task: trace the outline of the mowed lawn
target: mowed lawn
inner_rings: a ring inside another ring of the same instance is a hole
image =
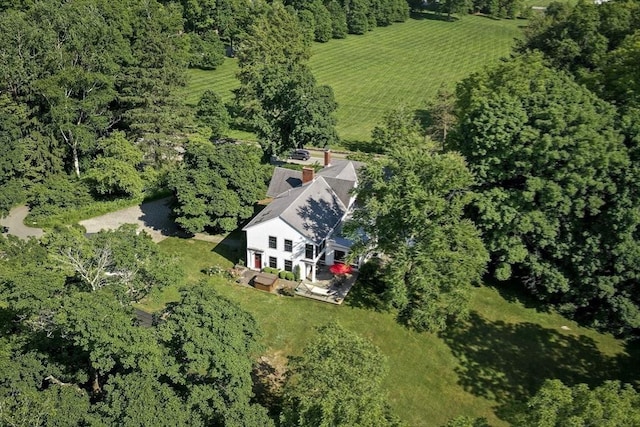
[[[397,324],[391,314],[357,307],[350,295],[341,307],[298,297],[287,297],[269,294],[202,274],[201,270],[215,264],[231,266],[239,254],[229,247],[200,241],[169,238],[159,244],[162,250],[179,258],[190,282],[205,279],[222,294],[253,314],[261,326],[266,353],[273,358],[298,354],[318,326],[334,320],[374,342],[389,359],[389,373],[384,385],[390,403],[397,414],[411,426],[440,426],[457,415],[484,416],[496,427],[509,424],[498,416],[514,398],[525,398],[538,389],[545,378],[560,378],[568,384],[579,382],[598,384],[604,379],[620,378],[626,381],[639,379],[638,368],[620,340],[580,327],[555,313],[539,311],[535,304],[491,287],[474,289],[471,319],[440,335],[412,332]],[[162,302],[177,298],[177,288],[171,288],[149,303],[149,307],[158,308]]]
[[[421,19],[411,19],[406,22],[380,28],[361,36],[349,35],[346,39],[334,40],[324,44],[315,43],[310,65],[319,83],[332,86],[339,106],[337,113],[339,135],[344,140],[366,141],[370,139],[371,129],[380,124],[387,111],[404,105],[416,110],[424,108],[427,101],[432,99],[441,85],[453,88],[456,82],[509,54],[516,37],[520,37],[525,20],[495,20],[485,17],[468,15],[452,22],[430,19],[434,15],[426,15]],[[239,84],[235,76],[237,69],[237,60],[227,58],[222,67],[214,71],[191,70],[186,97],[188,103],[195,104],[206,89],[216,90],[225,100],[231,99],[231,91]]]

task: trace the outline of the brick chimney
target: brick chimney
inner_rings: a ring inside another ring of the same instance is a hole
[[[302,183],[305,184],[314,180],[314,169],[311,167],[303,167],[302,172]]]
[[[328,149],[324,151],[324,167],[328,167],[331,166],[331,151]]]

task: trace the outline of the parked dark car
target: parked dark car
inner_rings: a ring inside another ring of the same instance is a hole
[[[293,151],[292,151],[289,156],[291,159],[300,160],[309,160],[310,156],[310,152],[308,150],[302,149],[297,149]]]

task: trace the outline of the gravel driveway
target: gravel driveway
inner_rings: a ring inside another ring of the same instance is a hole
[[[190,235],[179,229],[171,218],[171,211],[169,206],[172,198],[166,198],[146,203],[82,221],[79,224],[85,227],[87,233],[96,233],[104,229],[108,230],[115,229],[124,224],[131,223],[136,224],[139,230],[144,230],[150,234],[154,242],[159,242],[170,236],[176,236],[217,243],[224,241],[225,245],[233,247],[242,247],[242,242],[226,237],[201,233]]]
[[[175,224],[170,218],[170,210],[169,205],[171,198],[164,198],[103,215],[85,220],[78,223],[86,228],[87,233],[96,233],[104,229],[115,229],[124,224],[131,223],[136,224],[139,230],[144,230],[151,235],[153,241],[158,242],[169,236],[181,235],[181,232]]]
[[[9,234],[25,239],[32,237],[40,238],[43,234],[43,230],[39,228],[28,227],[23,222],[29,212],[28,206],[19,206],[12,209],[7,217],[4,218],[0,218],[0,225],[8,228],[8,232],[2,234]]]

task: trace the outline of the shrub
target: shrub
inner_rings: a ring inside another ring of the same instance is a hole
[[[279,278],[283,279],[287,278],[286,277],[287,272],[285,271],[280,271],[278,274]]]
[[[288,287],[284,287],[279,290],[280,295],[289,296],[291,297],[295,296],[295,292],[294,288]]]
[[[22,180],[12,179],[0,186],[0,217],[6,216],[12,207],[24,203],[25,195]]]
[[[274,268],[268,267],[264,267],[262,270],[263,272],[271,274],[278,274],[279,270]]]
[[[294,280],[296,281],[300,281],[301,276],[300,271],[300,266],[298,265],[296,265],[293,270]]]
[[[93,200],[88,187],[84,182],[67,176],[60,175],[50,177],[42,183],[34,185],[31,189],[28,199],[28,204],[31,210],[32,217],[41,217],[59,214],[68,209],[76,209],[91,204]]]
[[[227,272],[221,267],[216,265],[208,268],[204,271],[210,276],[217,275],[223,275]]]
[[[285,277],[284,277],[286,280],[293,281],[295,280],[295,276],[293,272],[286,272]]]

